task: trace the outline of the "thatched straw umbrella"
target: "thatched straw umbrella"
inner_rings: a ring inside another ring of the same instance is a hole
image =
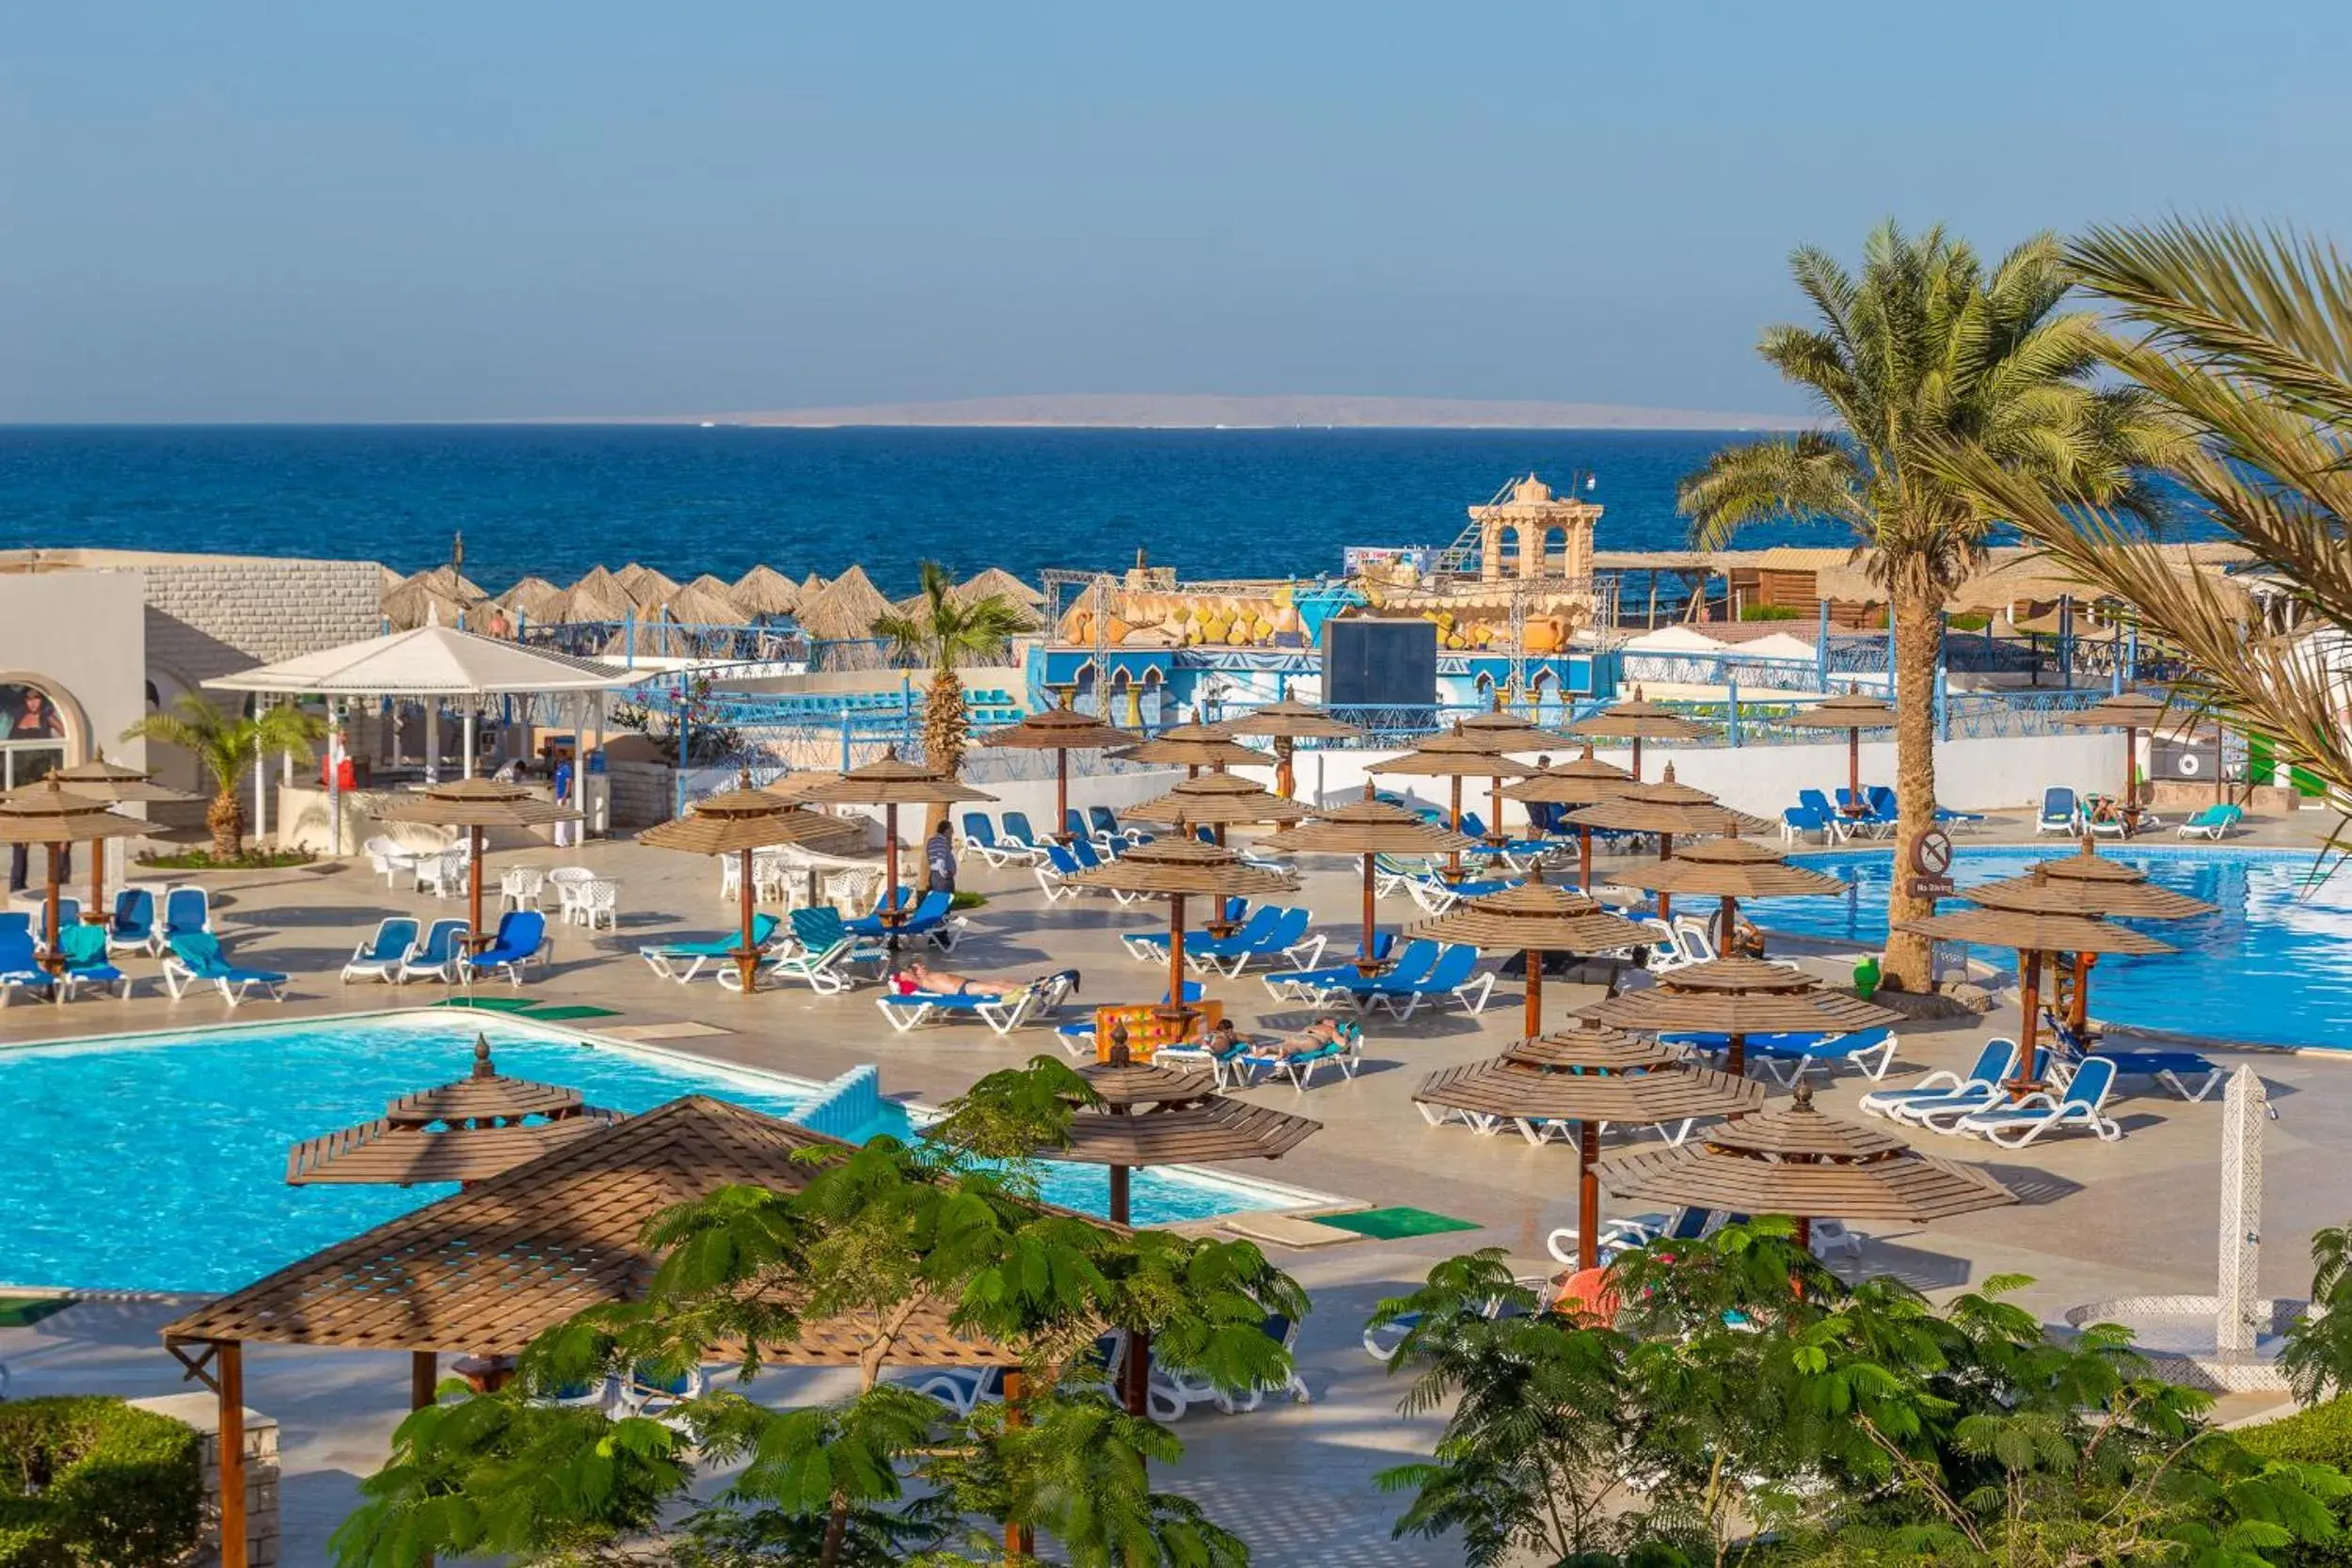
[[[613,575],[614,580],[640,607],[656,605],[677,592],[680,583],[658,570],[631,562]]]
[[[1294,752],[1295,739],[1305,738],[1362,740],[1367,733],[1360,728],[1330,715],[1326,709],[1284,697],[1276,702],[1222,721],[1217,727],[1229,735],[1271,736],[1274,740],[1276,792],[1287,797],[1295,793]]]
[[[0,844],[46,845],[48,855],[44,929],[47,934],[46,965],[54,974],[63,972],[64,958],[59,939],[58,923],[64,851],[74,843],[91,844],[93,855],[103,853],[97,847],[106,838],[140,836],[149,831],[149,825],[110,809],[108,802],[67,790],[53,775],[0,798]],[[103,919],[104,911],[92,911],[92,917]]]
[[[1727,948],[1736,923],[1739,898],[1843,895],[1850,889],[1843,879],[1788,863],[1782,853],[1765,845],[1735,836],[1686,845],[1674,857],[1627,876],[1628,882],[1665,896],[1677,895],[1720,898],[1720,945]]]
[[[1218,847],[1225,846],[1227,828],[1238,825],[1291,826],[1310,814],[1307,806],[1271,793],[1251,781],[1217,771],[1183,780],[1166,795],[1128,808],[1127,815],[1135,820],[1171,827],[1180,834],[1206,826]],[[1225,905],[1218,903],[1205,926],[1213,937],[1221,939],[1232,934],[1235,926],[1224,917]]]
[[[858,641],[870,638],[875,621],[892,612],[892,603],[876,589],[861,566],[854,565],[814,594],[804,595],[795,614],[807,635],[823,641]]]
[[[380,610],[393,630],[408,630],[430,624],[457,625],[463,616],[485,599],[482,589],[446,563],[416,574],[387,590],[381,597]]]
[[[1016,576],[1001,568],[992,566],[974,575],[952,590],[952,596],[960,603],[968,604],[992,596],[1002,597],[1011,602],[1035,608],[1046,604],[1045,594]]]
[[[1037,1150],[1046,1160],[1107,1165],[1109,1180],[1108,1217],[1114,1225],[1131,1225],[1130,1172],[1136,1168],[1279,1158],[1322,1129],[1318,1121],[1222,1095],[1208,1075],[1134,1062],[1122,1027],[1114,1033],[1107,1060],[1075,1069],[1091,1092],[1091,1100],[1073,1100],[1069,1143]],[[1148,1395],[1149,1338],[1138,1333],[1128,1350],[1120,1399],[1131,1416],[1144,1416]]]
[[[1751,1112],[1765,1103],[1765,1086],[1703,1068],[1653,1044],[1613,1030],[1581,1028],[1516,1042],[1496,1058],[1437,1071],[1415,1091],[1415,1102],[1488,1118],[1509,1118],[1532,1126],[1573,1121],[1578,1128],[1578,1249],[1580,1269],[1597,1266],[1599,1224],[1598,1138],[1602,1124],[1653,1126]]]
[[[199,798],[152,782],[150,774],[99,758],[63,768],[54,769],[43,777],[73,794],[108,804],[190,802]],[[107,914],[104,886],[105,856],[94,850],[92,854],[89,912],[94,919]]]
[[[421,793],[389,796],[373,812],[377,819],[466,829],[469,843],[469,929],[477,939],[483,935],[484,832],[486,828],[528,828],[578,819],[581,812],[561,802],[538,799],[528,787],[480,776],[427,784]]]
[[[1728,834],[1769,827],[1764,821],[1723,805],[1709,793],[1677,782],[1673,763],[1668,763],[1660,781],[1651,784],[1630,783],[1608,799],[1572,813],[1566,820],[1573,826],[1655,834],[1659,837],[1661,862],[1672,858],[1675,835]],[[1671,918],[1671,893],[1661,893],[1660,918]]]
[[[792,614],[800,600],[800,589],[793,581],[764,562],[746,571],[732,586],[733,600],[749,615],[777,617]]]
[[[2174,952],[2174,947],[2141,933],[2085,915],[1979,907],[1901,923],[1898,928],[1938,939],[2016,949],[2018,954],[2023,1021],[2020,1090],[2041,1087],[2033,1067],[2039,1022],[2041,972],[2043,953],[2150,956]]]
[[[1637,783],[1641,775],[1641,750],[1644,739],[1700,739],[1712,733],[1711,729],[1645,699],[1638,686],[1631,700],[1616,704],[1565,728],[1575,736],[1629,739],[1631,745],[1631,772]]]
[[[1749,1035],[1788,1033],[1842,1033],[1899,1023],[1903,1015],[1825,988],[1810,975],[1749,959],[1721,959],[1660,975],[1657,987],[1618,994],[1579,1010],[1578,1017],[1610,1026],[1652,1035],[1688,1032],[1726,1037],[1725,1071],[1735,1077],[1745,1073],[1745,1042]]]
[[[1497,740],[1504,750],[1515,752],[1574,744],[1570,736],[1545,728],[1519,715],[1509,712],[1502,705],[1502,693],[1494,694],[1489,710],[1464,716],[1458,722],[1463,733],[1477,737]]]
[[[943,774],[899,759],[893,746],[879,760],[850,770],[832,783],[806,788],[801,799],[810,803],[881,805],[883,809],[886,866],[884,897],[878,917],[895,949],[897,929],[910,912],[898,903],[898,814],[900,805],[946,805],[967,800],[993,801],[996,798],[965,783],[960,777]]]
[[[1527,803],[1542,803],[1565,806],[1586,806],[1613,798],[1633,781],[1631,773],[1595,758],[1593,746],[1587,741],[1580,756],[1555,766],[1502,790],[1504,797]],[[1578,823],[1580,885],[1588,895],[1592,888],[1592,831],[1590,825]]]
[[[1465,778],[1488,780],[1492,786],[1498,821],[1502,780],[1521,778],[1536,769],[1513,762],[1503,754],[1503,743],[1492,736],[1470,736],[1458,720],[1451,730],[1424,737],[1413,751],[1367,766],[1367,774],[1444,778],[1449,782],[1449,826],[1458,834],[1462,829],[1462,790]],[[1461,869],[1458,852],[1449,860],[1448,879],[1460,880]],[[1490,834],[1496,843],[1502,840],[1490,823]]]
[[[550,607],[549,614],[567,622],[626,621],[638,608],[638,602],[610,571],[599,565],[576,581],[565,593],[560,604]]]
[[[691,626],[735,626],[744,619],[743,613],[733,598],[729,587],[715,577],[706,575],[691,583],[673,590],[660,601],[658,607],[676,623]]]
[[[1408,936],[1451,943],[1468,943],[1484,950],[1517,951],[1525,962],[1524,1034],[1531,1037],[1541,1034],[1541,972],[1545,954],[1561,951],[1583,957],[1629,949],[1650,940],[1645,928],[1605,910],[1592,897],[1544,882],[1540,866],[1525,884],[1464,902],[1410,930]]]
[[[1168,1001],[1159,1016],[1175,1026],[1179,1038],[1191,1014],[1184,1000],[1185,900],[1193,896],[1212,897],[1220,909],[1228,898],[1292,892],[1295,884],[1290,878],[1244,863],[1232,849],[1183,835],[1155,838],[1074,878],[1081,886],[1168,898],[1169,907],[1169,973]]]
[[[1219,725],[1188,724],[1170,727],[1152,738],[1113,753],[1122,760],[1152,764],[1185,766],[1191,775],[1197,775],[1202,768],[1251,767],[1267,765],[1266,756],[1232,739],[1229,732]]]
[[[2084,709],[2052,715],[2053,723],[2078,728],[2121,727],[2125,734],[2123,786],[2122,790],[2125,836],[2137,833],[2140,812],[2137,784],[2137,732],[2144,728],[2153,733],[2169,709],[2167,705],[2135,690],[2115,693]],[[2222,783],[2217,748],[2216,784]]]
[[[1376,799],[1373,781],[1366,779],[1361,799],[1317,811],[1314,816],[1270,838],[1265,847],[1285,852],[1355,855],[1362,858],[1362,937],[1357,962],[1360,974],[1370,978],[1386,965],[1374,956],[1376,937],[1375,857],[1384,854],[1424,856],[1468,849],[1474,842],[1439,826],[1406,807]]]
[[[1859,806],[1862,797],[1859,765],[1859,735],[1865,730],[1878,731],[1894,727],[1897,716],[1893,707],[1881,699],[1850,689],[1780,721],[1791,727],[1847,732],[1849,739],[1850,799]]]
[[[512,615],[522,617],[532,622],[545,622],[548,617],[547,612],[564,599],[564,591],[546,579],[536,576],[525,576],[500,595],[497,602]]]
[[[355,1184],[405,1186],[453,1182],[465,1189],[623,1119],[620,1113],[587,1105],[579,1090],[498,1074],[485,1036],[478,1034],[470,1074],[462,1080],[393,1099],[381,1118],[305,1140],[290,1148],[285,1180],[289,1185]]]
[[[752,789],[747,770],[738,789],[705,799],[687,816],[651,827],[638,835],[641,842],[657,847],[707,855],[739,854],[739,947],[734,955],[744,997],[753,992],[759,954],[751,937],[755,917],[754,853],[756,849],[783,844],[863,843],[863,825],[804,809],[766,791]]]
[[[1056,810],[1054,834],[1059,842],[1069,842],[1068,824],[1069,752],[1107,749],[1130,744],[1140,737],[1094,717],[1074,710],[1072,691],[1064,689],[1056,707],[1025,715],[1017,723],[982,733],[978,744],[990,748],[1049,751],[1056,753]]]
[[[1808,1248],[1813,1219],[1882,1220],[1915,1225],[2013,1203],[2016,1196],[1983,1169],[1926,1156],[1888,1131],[1831,1117],[1814,1107],[1810,1085],[1799,1085],[1790,1104],[1725,1122],[1678,1148],[1620,1156],[1600,1165],[1599,1180],[1615,1196],[1733,1212],[1786,1214],[1797,1220],[1798,1244]]]

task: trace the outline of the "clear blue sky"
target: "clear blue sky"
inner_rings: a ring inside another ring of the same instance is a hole
[[[1794,312],[1783,258],[1807,240],[1851,255],[1875,218],[1946,222],[1988,247],[2034,230],[2194,208],[2292,219],[2350,238],[2342,85],[2352,57],[2335,8],[2278,0],[2261,21],[2289,50],[2233,50],[2211,5],[1997,0],[1931,10],[1899,4],[1305,5],[531,4],[407,0],[389,6],[116,3],[14,7],[0,77],[0,420],[389,419],[650,413],[1051,391],[1305,392],[1546,398],[1768,412],[1799,407],[1752,356],[1757,328]]]

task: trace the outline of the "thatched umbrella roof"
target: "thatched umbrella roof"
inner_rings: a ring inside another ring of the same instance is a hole
[[[638,602],[611,572],[599,564],[572,584],[558,604],[549,607],[549,618],[569,622],[623,621],[638,608]]]
[[[746,613],[753,615],[785,616],[792,614],[800,600],[800,588],[793,581],[764,562],[751,567],[732,586],[732,597]]]
[[[1264,847],[1280,851],[1317,854],[1370,855],[1378,854],[1421,855],[1444,853],[1471,848],[1477,841],[1456,833],[1406,807],[1375,798],[1368,780],[1364,797],[1337,806],[1318,809],[1311,817],[1264,840]]]
[[[1703,1117],[1733,1116],[1760,1109],[1767,1101],[1766,1085],[1698,1066],[1653,1044],[1609,1030],[1578,1028],[1515,1043],[1496,1057],[1438,1070],[1426,1077],[1412,1096],[1417,1102],[1484,1116],[1648,1126]]]
[[[804,596],[795,613],[803,628],[813,637],[829,641],[851,641],[871,638],[875,621],[891,613],[894,606],[875,588],[861,566],[854,565],[814,594]]]
[[[1366,733],[1360,727],[1330,715],[1325,708],[1285,698],[1221,721],[1216,727],[1228,734],[1294,738],[1359,738]]]
[[[1123,1168],[1257,1158],[1277,1159],[1322,1129],[1318,1121],[1219,1094],[1211,1076],[1131,1061],[1115,1046],[1113,1059],[1075,1069],[1096,1096],[1096,1103],[1076,1102],[1068,1146],[1039,1150],[1043,1158],[1111,1165]]]
[[[625,592],[641,606],[654,605],[676,592],[680,585],[676,580],[656,569],[631,562],[614,574],[614,579]]]
[[[2085,858],[2080,855],[2055,862],[2038,863],[2027,875],[1965,888],[1958,896],[1986,908],[2046,914],[2076,915],[2085,917],[2172,920],[2216,913],[2216,905],[2152,884],[2137,874],[2122,877],[2061,875],[2054,868]],[[2101,860],[2101,863],[2127,873],[2131,869]]]
[[[1850,730],[1874,730],[1893,727],[1897,711],[1883,700],[1851,689],[1775,721],[1790,727],[1841,731]]]
[[[430,783],[421,791],[389,794],[378,799],[372,814],[378,819],[458,828],[534,827],[578,817],[580,811],[537,796],[526,786],[484,777]]]
[[[1974,908],[1901,923],[1899,928],[1944,940],[2036,952],[2089,953],[2125,956],[2151,956],[2175,952],[2170,945],[2125,927],[2080,915],[1984,908]]]
[[[1654,940],[1652,932],[1606,910],[1597,900],[1567,888],[1544,882],[1539,876],[1520,885],[1463,902],[1442,914],[1408,929],[1407,936],[1495,950],[1597,954],[1629,948]]]
[[[602,1132],[622,1118],[618,1113],[586,1105],[578,1090],[498,1074],[485,1036],[477,1036],[472,1070],[467,1079],[393,1100],[382,1118],[303,1141],[290,1149],[285,1180],[292,1185],[334,1184],[406,1185],[485,1180],[574,1140]]]
[[[1823,982],[1808,973],[1781,964],[1746,957],[1726,957],[1678,968],[1661,977],[1661,983],[1671,980],[1671,990],[1691,991],[1804,991],[1819,989]]]
[[[2155,730],[2169,713],[2175,713],[2176,719],[2183,718],[2169,705],[2137,691],[2125,691],[2108,696],[2083,709],[2052,713],[2051,723],[2080,728],[2127,728]]]
[[[199,797],[152,783],[150,774],[100,758],[50,771],[44,778],[72,794],[106,803],[141,802],[190,802]]]
[[[1291,825],[1310,816],[1311,807],[1274,794],[1251,781],[1227,773],[1207,773],[1177,783],[1167,795],[1125,809],[1125,816],[1144,822],[1214,827],[1256,824]]]
[[[536,576],[526,576],[511,586],[499,598],[498,602],[511,613],[519,614],[533,622],[544,622],[548,617],[548,610],[563,599],[564,591],[544,578]]]
[[[1814,1107],[1810,1085],[1800,1085],[1791,1103],[1711,1128],[1678,1148],[1622,1156],[1599,1165],[1600,1180],[1616,1196],[1743,1213],[1922,1223],[2012,1203],[2016,1196],[1984,1170],[1923,1155],[1891,1132],[1830,1117]]]
[[[1733,837],[1697,841],[1678,847],[1674,857],[1626,872],[1622,879],[1636,887],[1671,894],[1739,899],[1787,896],[1839,895],[1848,891],[1848,884],[1838,877],[1789,864],[1779,852],[1754,841]]]
[[[1765,829],[1770,824],[1718,803],[1714,796],[1675,781],[1673,764],[1668,764],[1659,783],[1628,784],[1613,796],[1571,813],[1565,819],[1570,825],[1642,832],[1682,834],[1724,834]]]
[[[1503,797],[1524,802],[1539,802],[1568,805],[1585,805],[1611,799],[1634,783],[1631,772],[1597,759],[1590,742],[1585,744],[1581,754],[1503,788]]]
[[[1084,886],[1141,895],[1227,897],[1260,896],[1295,891],[1294,879],[1244,863],[1235,851],[1189,837],[1166,836],[1133,847],[1120,856],[1081,873],[1074,880]]]
[[[982,733],[977,743],[990,748],[1057,751],[1107,749],[1139,742],[1140,736],[1071,706],[1071,693],[1065,692],[1057,705],[1025,715],[1019,722]]]
[[[801,583],[799,593],[803,603],[810,596],[821,591],[827,584],[827,580],[813,571]]]
[[[1612,705],[1566,727],[1575,735],[1627,739],[1700,739],[1713,733],[1712,729],[1645,699],[1637,686],[1633,699]]]
[[[1492,734],[1470,734],[1458,720],[1452,729],[1423,737],[1412,751],[1369,765],[1365,770],[1374,775],[1397,774],[1415,777],[1497,779],[1520,777],[1536,770],[1503,755],[1504,741]]]
[[[1524,718],[1502,709],[1499,705],[1487,711],[1466,716],[1459,721],[1460,733],[1476,737],[1491,739],[1508,751],[1529,751],[1549,746],[1574,744],[1569,736],[1542,727]]]
[[[746,616],[732,596],[730,587],[714,577],[706,575],[693,582],[673,590],[660,600],[658,606],[673,623],[690,626],[733,626],[742,622]]]
[[[1187,724],[1170,727],[1149,740],[1113,753],[1124,761],[1201,768],[1270,766],[1272,758],[1232,740],[1220,725]]]
[[[969,604],[992,595],[1030,607],[1041,607],[1046,603],[1045,595],[1039,590],[1016,576],[1001,568],[992,566],[977,573],[954,588],[951,594],[959,603]]]
[[[52,775],[0,797],[0,844],[47,845],[92,842],[112,837],[136,836],[151,831],[151,825],[111,810],[108,801],[67,789]]]
[[[899,759],[894,746],[882,757],[844,773],[831,783],[812,786],[803,791],[802,800],[821,803],[879,805],[947,804],[968,800],[992,801],[997,798],[965,783],[959,776],[944,775],[920,765]]]
[[[1577,1010],[1577,1016],[1609,1026],[1645,1034],[1690,1033],[1740,1036],[1789,1033],[1839,1033],[1892,1026],[1905,1016],[1843,993],[1825,990],[1776,991],[1675,990],[1665,987],[1662,976],[1660,986],[1622,993]]]
[[[381,611],[393,630],[407,630],[433,623],[455,626],[461,615],[480,606],[486,597],[479,587],[446,564],[415,574],[384,592],[380,603]]]
[[[644,830],[637,838],[649,846],[684,852],[718,855],[788,844],[817,844],[840,840],[846,847],[864,845],[865,824],[853,818],[833,817],[787,801],[769,790],[741,788],[709,797],[696,803],[689,815]]]

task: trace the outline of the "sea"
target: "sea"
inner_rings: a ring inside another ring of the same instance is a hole
[[[886,594],[911,592],[921,560],[938,560],[961,576],[993,564],[1033,579],[1041,568],[1122,569],[1141,555],[1191,579],[1338,572],[1346,546],[1446,546],[1466,526],[1466,512],[1526,472],[1602,504],[1601,549],[1682,548],[1689,528],[1674,507],[1677,483],[1722,446],[1759,437],[1736,432],[1322,430],[1170,430],[408,425],[351,427],[24,427],[0,429],[0,547],[90,547],[369,559],[408,572],[450,562],[461,537],[466,574],[493,592],[530,573],[564,584],[595,566],[641,562],[683,581],[706,571],[730,580],[760,562],[796,578],[863,565]],[[1741,544],[1846,543],[1840,529],[1781,523],[1756,528]]]

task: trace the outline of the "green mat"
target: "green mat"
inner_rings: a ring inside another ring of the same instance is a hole
[[[586,1005],[573,1005],[541,1007],[525,1015],[529,1021],[572,1021],[622,1016],[619,1010]]]
[[[73,1298],[58,1295],[54,1296],[23,1297],[17,1296],[0,1297],[0,1327],[21,1327],[27,1326],[72,1305]]]
[[[432,1005],[439,1007],[464,1008],[509,1013],[522,1013],[541,1006],[540,999],[528,997],[452,997]]]
[[[1353,1232],[1373,1239],[1389,1240],[1482,1228],[1476,1223],[1411,1207],[1385,1207],[1343,1213],[1312,1216],[1315,1223]]]

